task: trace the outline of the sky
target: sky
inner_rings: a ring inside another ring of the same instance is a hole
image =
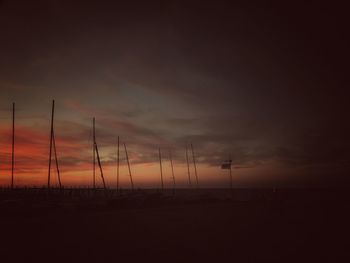
[[[230,184],[228,171],[219,169],[222,161],[229,158],[233,160],[233,184],[237,187],[349,186],[349,108],[345,81],[348,49],[345,9],[340,6],[324,6],[318,2],[272,4],[256,2],[180,1],[78,1],[41,0],[37,1],[1,0],[0,8],[0,184],[5,186],[10,184],[12,102],[16,103],[15,185],[43,185],[47,182],[51,101],[56,100],[55,131],[57,149],[63,184],[87,186],[92,184],[92,117],[96,118],[96,135],[107,184],[112,187],[116,185],[116,147],[117,135],[127,146],[136,187],[160,187],[160,173],[157,148],[161,148],[165,183],[168,188],[172,185],[168,151],[172,150],[177,186],[184,187],[188,186],[185,150],[186,145],[193,143],[200,187],[226,187]],[[122,187],[130,187],[124,152],[121,148],[122,165],[120,178]],[[53,184],[57,184],[57,177],[53,168]],[[190,157],[192,181],[194,168]]]

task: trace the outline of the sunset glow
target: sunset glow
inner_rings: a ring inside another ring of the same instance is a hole
[[[240,8],[228,9],[203,3],[203,10],[212,10],[208,14],[199,12],[197,4],[186,10],[176,4],[142,4],[136,11],[133,6],[107,3],[99,8],[97,3],[39,2],[35,4],[6,1],[1,6],[0,28],[2,33],[0,44],[0,183],[8,186],[11,156],[11,104],[16,102],[15,185],[45,185],[48,167],[51,101],[56,100],[55,129],[58,157],[65,185],[90,185],[92,178],[92,117],[96,118],[97,141],[108,184],[111,188],[115,181],[116,140],[118,135],[129,149],[131,166],[138,186],[159,186],[159,169],[157,151],[160,146],[166,163],[169,149],[174,152],[175,171],[181,185],[186,186],[185,144],[194,144],[201,186],[227,186],[227,172],[220,169],[221,162],[232,157],[233,175],[236,185],[303,185],[306,181],[313,185],[328,185],[334,174],[345,180],[348,152],[346,127],[340,128],[347,116],[345,94],[338,88],[341,77],[337,76],[341,70],[330,71],[336,54],[319,51],[321,42],[331,46],[340,35],[332,31],[329,37],[316,30],[307,41],[302,41],[306,27],[289,23],[288,16],[281,16],[272,9],[261,11],[248,9],[241,13]],[[330,28],[327,22],[317,18],[318,23],[309,28]],[[128,173],[123,172],[121,179],[124,185],[128,185]],[[272,24],[264,18],[278,16],[278,23]],[[301,14],[301,18],[310,21],[307,14]],[[327,67],[321,70],[323,60]],[[125,159],[121,166],[125,170]],[[165,174],[169,170],[165,163]]]

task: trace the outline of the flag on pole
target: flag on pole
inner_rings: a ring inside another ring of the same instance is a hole
[[[221,168],[222,169],[231,169],[232,161],[233,160],[226,160],[222,163]]]

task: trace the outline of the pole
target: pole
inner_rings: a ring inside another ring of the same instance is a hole
[[[232,191],[233,187],[233,183],[232,172],[232,167],[231,169],[232,165],[232,159],[231,155],[229,155],[230,165],[230,187]]]
[[[190,144],[192,153],[193,161],[194,165],[195,175],[196,180],[197,188],[199,187],[198,177],[197,173],[196,162],[194,152],[192,143]]]
[[[119,191],[119,173],[120,157],[120,140],[118,135],[117,142],[117,191]]]
[[[170,148],[169,151],[169,156],[171,167],[172,174],[173,184],[173,188],[175,191],[176,185],[174,171],[173,163],[172,158],[172,154]]]
[[[52,107],[51,122],[51,126],[50,143],[49,160],[48,177],[48,190],[50,190],[50,185],[51,169],[51,164],[52,148],[53,130],[54,114],[55,101],[53,99],[52,103]]]
[[[131,184],[132,190],[134,190],[134,185],[131,172],[129,160],[127,150],[125,142],[124,144],[125,151],[128,167],[129,173]]]
[[[95,144],[97,157],[98,163],[100,169],[102,181],[103,181],[103,185],[105,190],[107,189],[106,186],[104,178],[103,171],[99,155],[97,144]]]
[[[12,121],[13,119],[12,126],[12,162],[11,179],[11,189],[15,188],[14,187],[14,169],[15,147],[15,103],[12,104],[13,108]]]
[[[191,181],[190,172],[190,168],[188,154],[187,143],[186,146],[186,155],[187,167],[188,173],[189,185],[191,188]]]
[[[163,191],[164,188],[163,175],[162,166],[161,151],[159,147],[159,155],[160,169],[161,183],[161,187]]]
[[[95,174],[96,166],[96,145],[95,128],[95,118],[93,118],[93,189],[97,188],[96,187],[96,178]]]
[[[233,182],[232,177],[232,173],[231,164],[230,166],[230,187],[232,191],[233,187]]]
[[[57,154],[55,139],[54,131],[53,133],[53,139],[52,137],[53,142],[53,145],[54,153],[56,164],[57,175],[58,175],[59,188],[62,189],[62,187],[60,173],[58,161]]]
[[[95,118],[93,118],[93,140],[94,144],[93,153],[93,188],[96,189],[96,156],[100,170],[101,176],[103,184],[105,190],[107,190],[103,173],[103,171],[100,158],[96,141],[95,123]]]

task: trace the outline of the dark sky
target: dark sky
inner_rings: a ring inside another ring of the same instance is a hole
[[[67,139],[76,140],[80,135],[75,129],[90,130],[89,118],[95,115],[101,122],[101,139],[107,149],[116,134],[124,136],[137,156],[134,161],[140,163],[151,163],[157,161],[152,153],[157,145],[183,148],[186,142],[192,142],[196,147],[199,163],[206,167],[214,167],[231,154],[236,168],[246,169],[259,182],[266,174],[265,168],[277,178],[282,173],[289,174],[288,184],[321,185],[349,185],[349,100],[346,81],[348,73],[348,29],[345,6],[322,5],[317,1],[299,4],[295,2],[274,5],[261,1],[240,3],[193,1],[128,1],[124,4],[117,1],[26,1],[0,1],[0,100],[1,120],[6,123],[11,101],[17,101],[23,126],[33,130],[42,124],[45,128],[51,99],[56,98],[60,112],[58,127]],[[73,154],[64,158],[67,165],[83,161]],[[178,163],[183,163],[182,153],[174,153]]]

